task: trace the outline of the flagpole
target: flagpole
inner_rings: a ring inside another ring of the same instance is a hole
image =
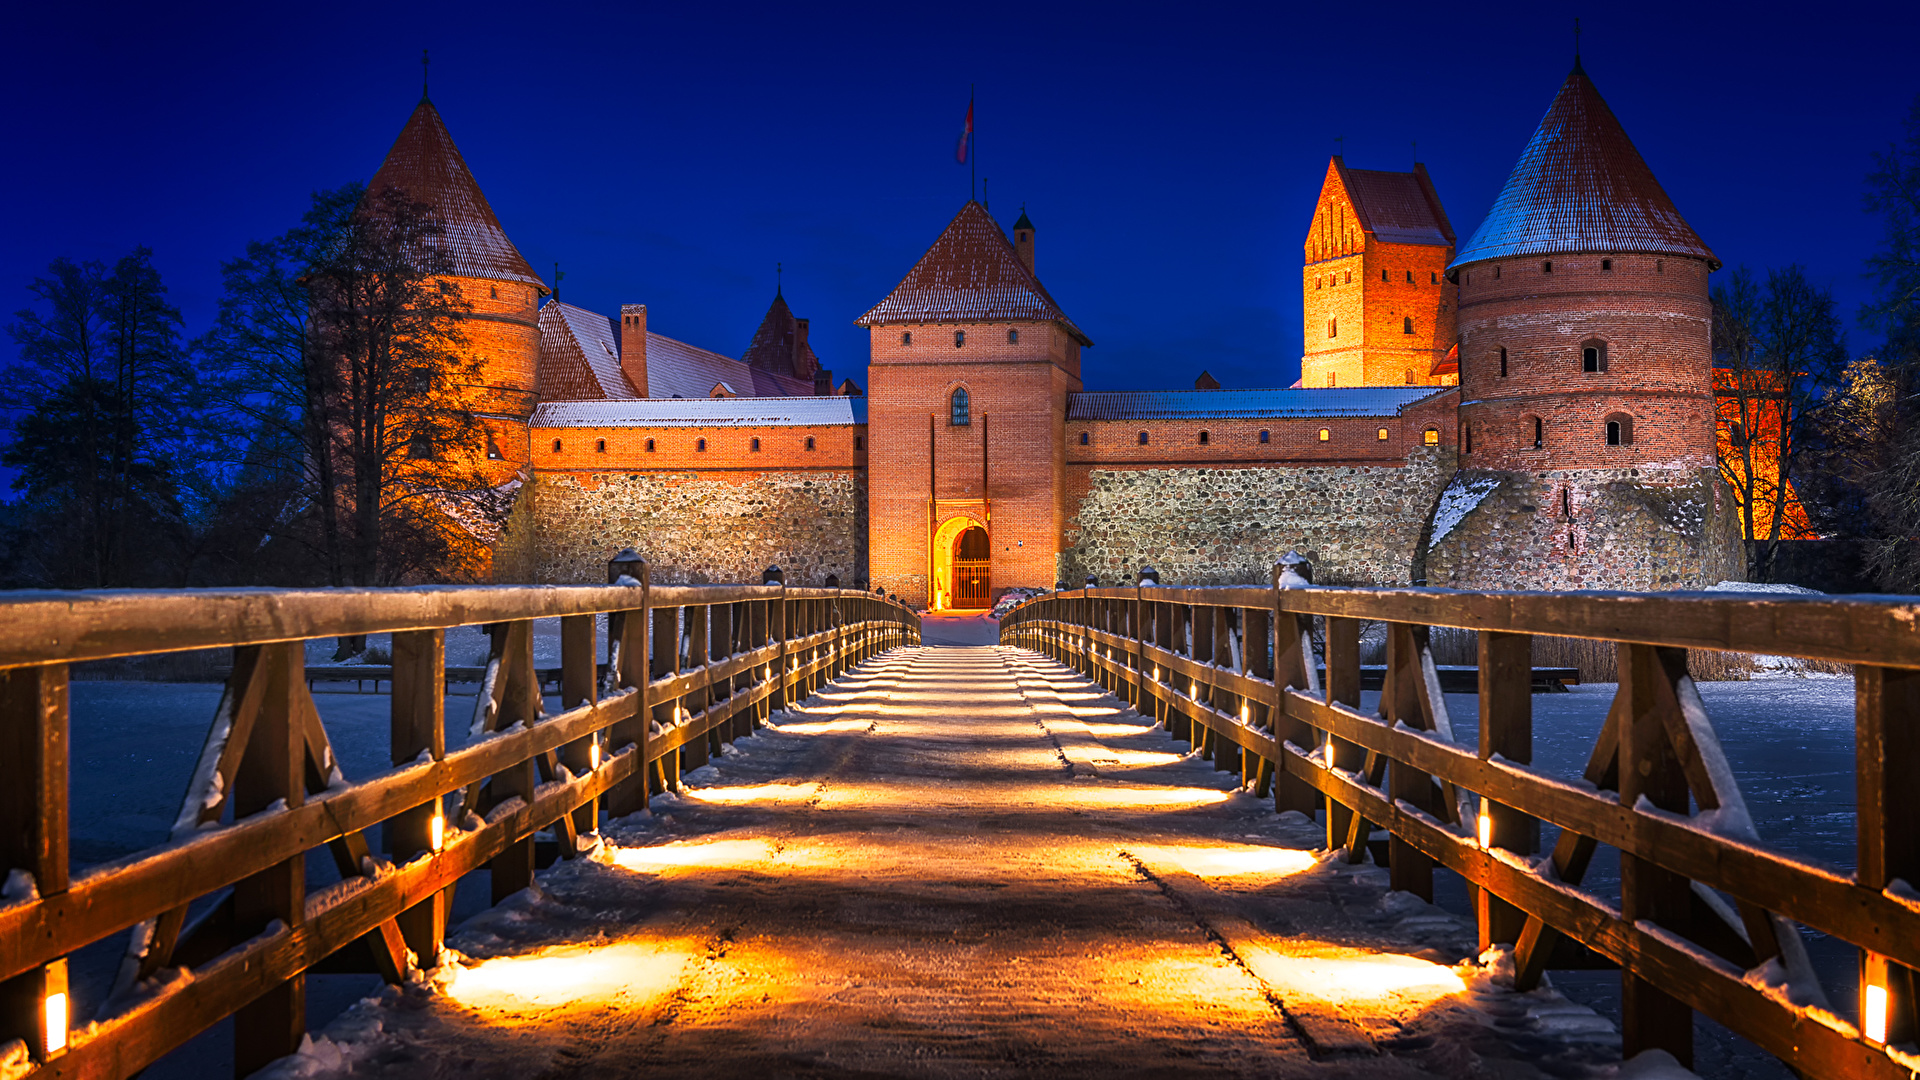
[[[970,201],[974,198],[977,188],[975,177],[977,170],[977,152],[972,126],[975,91],[974,84],[970,84],[968,153],[970,172]]]

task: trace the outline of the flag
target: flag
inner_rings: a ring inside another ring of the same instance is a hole
[[[970,97],[969,105],[962,132],[957,143],[956,156],[957,163],[967,163],[973,129],[973,101]]]

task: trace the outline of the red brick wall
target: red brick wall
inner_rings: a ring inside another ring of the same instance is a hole
[[[1462,468],[1521,470],[1663,466],[1700,469],[1714,464],[1714,428],[1707,265],[1692,258],[1619,255],[1552,255],[1553,272],[1544,271],[1547,256],[1498,260],[1470,265],[1460,271],[1461,424],[1472,427],[1471,450],[1463,453]],[[1607,446],[1604,420],[1615,413],[1632,417],[1632,445]],[[1596,338],[1607,342],[1607,372],[1585,373],[1581,352],[1583,342]],[[1533,415],[1543,420],[1543,449],[1532,450]],[[1508,349],[1508,376],[1499,375],[1499,349]]]
[[[1450,378],[1429,375],[1435,361],[1450,349],[1456,336],[1456,288],[1443,274],[1452,249],[1438,246],[1369,243],[1364,252],[1305,265],[1302,275],[1304,343],[1302,386],[1325,388],[1327,374],[1335,374],[1337,386],[1406,386],[1406,371],[1414,372],[1414,385],[1444,385]],[[1328,320],[1338,319],[1338,335],[1328,337]],[[1404,331],[1406,317],[1413,318],[1413,334]]]
[[[504,483],[516,477],[528,462],[525,418],[530,416],[537,401],[535,394],[539,344],[537,321],[538,291],[528,284],[465,277],[452,279],[471,309],[459,322],[470,354],[482,361],[482,386],[470,388],[470,400],[505,458],[497,461],[485,458],[485,442],[474,448],[475,462],[481,463],[492,483]]]
[[[992,581],[995,592],[1014,586],[1051,586],[1056,576],[1061,528],[1064,456],[1062,440],[1065,394],[1079,389],[1079,343],[1050,323],[895,324],[872,328],[869,374],[871,579],[916,605],[927,602],[929,419],[932,415],[942,520],[976,507],[983,494],[991,500]],[[950,425],[950,394],[961,385],[969,391],[971,423],[961,428]],[[989,477],[982,478],[982,430],[986,431]],[[966,332],[966,344],[955,347],[956,331]],[[1019,341],[1009,342],[1009,331],[1018,331]]]
[[[536,472],[589,475],[595,472],[702,471],[790,472],[808,470],[858,470],[867,467],[866,425],[757,427],[605,427],[534,428],[531,432],[531,461]],[[806,449],[806,439],[814,439],[814,449]],[[655,443],[652,452],[646,449],[649,438]],[[759,450],[753,449],[753,440],[759,439]],[[703,438],[707,449],[697,449]]]

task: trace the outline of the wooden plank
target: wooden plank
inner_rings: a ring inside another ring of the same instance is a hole
[[[1920,776],[1920,672],[1865,666],[1856,669],[1856,793],[1858,812],[1858,878],[1863,889],[1884,889],[1897,880],[1920,883],[1920,785],[1915,778]],[[1868,948],[1862,956],[1863,983],[1884,992],[1886,1001],[1883,1042],[1910,1043],[1920,1039],[1920,979],[1912,966],[1900,964],[1882,952]]]
[[[68,673],[66,665],[56,664],[0,672],[0,881],[16,870],[28,873],[40,894],[62,895],[69,887],[69,740]],[[15,1037],[24,1041],[37,1061],[44,1058],[47,1017],[43,1004],[49,993],[65,991],[66,961],[56,958],[45,966],[37,967],[0,982],[0,1046]]]
[[[390,761],[397,767],[422,758],[437,762],[446,759],[443,670],[445,666],[445,634],[440,629],[397,633],[392,636],[394,678],[390,706]],[[432,966],[442,949],[452,898],[451,892],[442,892],[399,914],[398,924],[407,947],[421,958],[422,966]],[[432,849],[433,822],[441,801],[437,799],[403,811],[387,821],[382,831],[387,853],[400,864]]]
[[[1479,695],[1478,722],[1478,757],[1488,761],[1496,755],[1519,766],[1532,764],[1532,636],[1489,631],[1478,634]],[[1539,820],[1484,796],[1478,813],[1486,819],[1485,826],[1475,825],[1486,846],[1532,856],[1539,847]],[[1525,925],[1525,914],[1487,889],[1474,889],[1474,904],[1482,952],[1499,944],[1516,944]]]
[[[236,817],[253,815],[281,805],[291,809],[304,803],[306,746],[301,701],[305,694],[303,647],[297,644],[277,644],[264,647],[260,661],[268,680],[264,699],[235,777],[232,799]],[[245,1077],[277,1058],[296,1052],[305,1033],[305,978],[296,972],[234,1011],[234,1075]],[[294,855],[234,884],[234,924],[240,934],[259,934],[275,921],[297,930],[305,920],[305,857]]]
[[[561,619],[562,678],[561,683],[562,709],[570,709],[592,705],[597,698],[597,677],[596,621],[594,616],[568,616]],[[576,776],[590,772],[595,766],[596,735],[565,744],[557,753],[558,761]],[[593,833],[598,827],[598,802],[589,802],[574,813],[570,820],[575,834]],[[572,845],[562,845],[563,857],[571,858],[577,853]]]
[[[1679,669],[1684,672],[1684,653],[1636,644],[1621,644],[1619,648],[1620,687],[1628,702],[1620,721],[1620,800],[1630,807],[1645,798],[1652,806],[1685,815],[1690,807],[1686,770],[1668,735],[1665,713],[1671,706],[1671,667],[1678,652]],[[1649,1048],[1665,1050],[1690,1069],[1693,1057],[1693,1017],[1690,1009],[1666,988],[1629,967],[1622,970],[1622,1055],[1629,1058]],[[1650,922],[1685,935],[1690,930],[1691,891],[1688,879],[1624,850],[1621,856],[1622,918],[1630,923]]]
[[[1358,708],[1361,698],[1359,671],[1359,621],[1345,618],[1328,618],[1325,624],[1326,702]],[[1348,862],[1357,862],[1364,857],[1364,842],[1369,830],[1364,822],[1355,824],[1349,806],[1329,802],[1325,824],[1329,850],[1346,848]],[[1362,768],[1366,761],[1366,751],[1356,744],[1331,735],[1327,752],[1330,764],[1335,768],[1352,771]],[[1297,719],[1312,721],[1289,708],[1285,712]],[[1350,846],[1349,838],[1357,836],[1361,842]],[[1283,590],[1289,594],[1299,590]]]
[[[531,728],[539,721],[541,709],[538,681],[533,670],[532,625],[530,620],[517,620],[490,626],[494,651],[499,661],[499,708],[492,719],[492,730],[506,730],[519,726]],[[496,904],[532,885],[535,872],[535,850],[531,835],[513,841],[489,863],[492,902]],[[536,762],[533,756],[512,763],[491,778],[487,785],[491,796],[480,805],[483,815],[511,799],[530,800],[536,787]]]

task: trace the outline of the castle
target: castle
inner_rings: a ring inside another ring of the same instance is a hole
[[[1717,470],[1707,275],[1720,264],[1679,214],[1577,61],[1484,222],[1460,247],[1428,174],[1360,171],[1333,157],[1302,248],[1303,378],[1290,389],[1221,389],[1204,374],[1193,391],[1086,391],[1081,366],[1092,340],[1051,297],[1038,275],[1036,228],[1023,211],[1009,235],[979,202],[967,201],[895,289],[856,320],[870,332],[868,391],[833,380],[809,347],[807,328],[778,293],[740,360],[653,333],[644,304],[603,315],[553,299],[505,235],[432,104],[423,98],[374,180],[428,204],[446,225],[474,346],[485,362],[486,454],[500,483],[522,482],[518,557],[496,557],[496,577],[547,582],[592,581],[607,555],[631,544],[650,560],[656,581],[743,581],[778,563],[792,584],[874,584],[931,608],[985,607],[1006,588],[1127,582],[1149,563],[1168,585],[1265,581],[1276,556],[1294,548],[1313,558],[1322,582],[1545,588],[1678,588],[1742,576],[1739,524]]]

